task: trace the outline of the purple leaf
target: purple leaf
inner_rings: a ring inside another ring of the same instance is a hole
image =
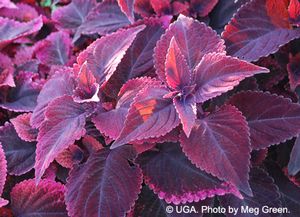
[[[142,16],[143,18],[151,16],[153,13],[154,15],[154,11],[151,5],[151,1],[147,0],[135,0],[134,7],[134,11]]]
[[[75,88],[75,81],[71,73],[73,72],[70,70],[64,70],[62,71],[57,73],[53,75],[53,77],[48,80],[43,87],[37,99],[37,105],[35,108],[31,117],[31,125],[35,128],[39,128],[45,117],[44,114],[46,108],[48,104],[48,103],[57,98],[64,95],[72,95]]]
[[[59,31],[61,32],[55,32],[50,34],[47,38],[42,41],[37,45],[36,44],[35,52],[37,59],[43,64],[51,66],[52,65],[65,65],[69,62],[70,58],[71,50],[71,39],[70,39],[68,34],[65,32]]]
[[[44,180],[36,187],[34,180],[30,179],[17,184],[11,191],[11,206],[13,213],[15,217],[23,217],[27,216],[34,217],[68,217],[64,200],[64,194],[65,190],[63,185],[59,183],[52,181],[48,180]]]
[[[300,54],[299,54],[295,56],[290,58],[290,60],[287,66],[289,81],[291,90],[294,91],[300,84]]]
[[[196,99],[192,96],[190,95],[186,97],[178,97],[178,96],[173,99],[173,103],[175,107],[180,119],[182,124],[183,130],[188,137],[189,137],[192,129],[194,125],[196,119],[197,111],[195,100]]]
[[[208,15],[216,5],[217,4],[219,0],[212,0],[208,1],[204,0],[190,0],[190,8],[195,12],[201,17],[204,17]]]
[[[170,45],[168,49],[168,53],[167,53],[165,66],[166,78],[167,83],[170,88],[176,90],[181,90],[185,87],[190,85],[191,83],[191,72],[188,67],[187,63],[184,56],[183,56],[177,43],[175,38],[174,36],[171,40]]]
[[[130,24],[130,23],[127,17],[121,10],[116,0],[107,0],[100,3],[95,7],[93,9],[88,15],[86,18],[84,23],[80,26],[74,37],[75,41],[78,37],[79,39],[80,34],[92,34],[97,33],[101,35],[105,35],[113,32],[121,28]]]
[[[300,191],[299,187],[294,184],[282,173],[281,169],[277,165],[273,163],[269,163],[267,166],[269,174],[271,175],[274,180],[275,184],[279,187],[280,198],[281,202],[282,202],[281,207],[286,207],[289,211],[281,216],[284,216],[299,217],[300,207]],[[274,206],[277,207],[279,206]]]
[[[298,136],[296,140],[292,150],[291,153],[289,162],[288,166],[288,170],[289,174],[295,176],[300,170],[300,137]]]
[[[292,103],[290,99],[285,98],[276,95],[272,95],[268,93],[247,91],[248,92],[242,92],[233,96],[228,103],[233,105],[237,107],[243,114],[246,118],[250,129],[250,133],[251,145],[253,149],[262,149],[270,146],[276,144],[283,142],[299,134],[300,122],[300,105],[298,104]]]
[[[1,53],[0,54],[0,87],[5,86],[15,87],[15,84],[13,76],[14,70],[13,64],[11,60],[8,56]]]
[[[138,34],[133,42],[126,52],[119,65],[107,84],[105,86],[104,90],[106,94],[113,98],[117,97],[118,92],[124,83],[125,84],[128,80],[138,77],[145,76],[155,76],[155,72],[153,60],[153,53],[157,42],[165,30],[165,23],[169,24],[169,17],[163,17],[161,18],[148,18],[143,20],[142,24],[146,25],[145,29]]]
[[[122,11],[128,18],[131,23],[134,23],[134,6],[135,0],[118,0],[118,3]]]
[[[124,30],[121,30],[115,33],[102,37],[91,44],[87,49],[80,53],[77,59],[78,65],[77,67],[81,67],[86,61],[88,69],[92,72],[96,79],[99,84],[101,85],[110,78],[115,71],[126,51],[132,43],[138,33],[145,28],[144,24],[139,26],[135,27]]]
[[[106,112],[99,112],[96,116],[92,118],[92,120],[96,127],[100,132],[113,139],[115,139],[118,137],[124,126],[127,114],[131,104],[136,95],[144,88],[150,85],[159,84],[159,81],[145,77],[141,77],[143,78],[138,78],[130,80],[122,87],[118,95],[118,101],[114,109]]]
[[[74,165],[78,164],[83,160],[84,156],[83,150],[76,145],[72,145],[70,146],[59,154],[55,159],[60,165],[66,168],[73,168]]]
[[[0,13],[2,17],[5,17],[18,20],[19,21],[23,21],[27,22],[34,19],[38,17],[39,15],[35,8],[27,4],[21,3],[17,3],[16,6],[18,7],[14,8],[5,8],[0,9]],[[1,8],[1,5],[0,7]]]
[[[183,154],[178,144],[172,143],[166,143],[158,145],[156,150],[148,151],[143,153],[138,157],[137,161],[140,165],[143,171],[145,181],[148,186],[157,194],[160,199],[164,199],[168,203],[172,203],[176,204],[196,201],[203,200],[209,197],[212,197],[216,195],[223,195],[227,193],[232,193],[239,197],[240,195],[237,189],[230,184],[223,182],[223,183],[216,178],[202,171],[193,165]]]
[[[77,78],[77,86],[74,92],[73,98],[75,102],[81,103],[86,102],[99,102],[100,100],[98,96],[99,89],[99,85],[96,81],[96,79],[93,74],[88,68],[87,66],[87,62],[85,62],[80,69],[80,71]]]
[[[256,66],[256,65],[243,61],[233,57],[227,56],[225,54],[215,53],[211,53],[203,56],[201,61],[195,69],[194,74],[194,80],[196,84],[196,99],[197,103],[201,103],[207,100],[220,95],[232,89],[239,84],[240,81],[247,77],[253,76],[255,74],[262,73],[266,73],[270,71],[265,68]]]
[[[168,29],[158,42],[154,52],[154,60],[157,74],[162,81],[166,82],[165,67],[166,58],[171,39],[174,37],[184,57],[188,64],[190,70],[193,70],[198,64],[202,58],[206,53],[214,52],[218,52],[222,53],[225,52],[224,42],[212,29],[208,27],[204,24],[197,21],[191,18],[180,15],[176,21],[170,25]]]
[[[1,142],[0,143],[0,208],[8,203],[9,202],[2,198],[1,199],[2,192],[3,194],[4,186],[6,181],[7,171],[7,163],[5,158],[5,154],[2,147]]]
[[[202,119],[198,119],[192,130],[189,138],[182,133],[180,141],[184,153],[197,167],[221,179],[232,183],[248,195],[252,195],[250,187],[248,183],[248,177],[250,161],[250,150],[249,129],[246,121],[242,114],[235,107],[226,105],[222,107],[217,111]]]
[[[134,101],[131,105],[128,114],[126,118],[125,125],[119,136],[113,144],[111,148],[115,148],[122,145],[132,141],[162,136],[166,134],[179,125],[179,119],[171,99],[166,99],[162,97],[169,92],[165,86],[161,85],[151,85],[153,86],[148,86],[135,97]]]
[[[124,146],[113,150],[103,149],[96,152],[90,156],[86,163],[72,170],[70,173],[66,187],[66,193],[65,197],[69,216],[93,216],[98,217],[103,216],[107,217],[124,216],[132,207],[139,194],[142,182],[142,174],[140,168],[136,165],[132,163],[136,156],[134,149],[129,146]]]
[[[38,134],[38,130],[31,127],[30,122],[30,120],[32,113],[25,113],[20,115],[15,118],[11,119],[10,121],[13,125],[19,137],[23,140],[29,142],[35,142]]]
[[[41,16],[29,22],[20,22],[6,18],[0,17],[0,46],[11,42],[21,37],[27,36],[32,34],[40,30],[43,24],[42,18]]]
[[[16,5],[12,2],[9,0],[0,0],[0,8],[16,8]]]
[[[219,198],[221,205],[224,207],[232,206],[231,207],[239,208],[237,215],[233,214],[225,214],[229,217],[233,216],[242,217],[258,216],[251,213],[241,213],[242,206],[246,209],[246,206],[255,208],[259,208],[260,212],[259,216],[268,217],[274,217],[281,216],[280,212],[276,214],[277,213],[262,214],[262,206],[274,207],[278,208],[281,207],[280,195],[278,191],[278,187],[275,185],[273,179],[263,170],[255,167],[250,170],[250,185],[253,191],[253,197],[245,196],[243,200],[230,195],[226,195]]]
[[[18,76],[16,80],[16,86],[15,88],[10,90],[9,93],[8,99],[0,104],[0,108],[1,107],[10,111],[21,112],[28,112],[33,111],[36,106],[37,102],[37,98],[40,91],[40,87],[39,84],[33,81],[33,77],[30,73],[26,74],[25,73],[23,74]]]
[[[226,50],[229,55],[235,56],[248,61],[255,61],[264,56],[268,56],[269,54],[274,53],[283,45],[296,38],[300,37],[300,29],[294,29],[289,25],[286,1],[278,0],[254,0],[244,5],[235,15],[229,24],[226,26],[222,36],[225,40],[226,46]]]
[[[84,104],[79,104],[74,102],[71,96],[62,96],[52,101],[48,106],[45,112],[45,120],[42,124],[39,130],[37,147],[36,155],[35,172],[36,182],[38,183],[45,171],[53,160],[65,149],[72,145],[77,140],[81,138],[86,132],[84,126],[85,126],[87,111]]]
[[[32,169],[34,165],[35,159],[35,154],[36,146],[34,142],[27,142],[20,139],[12,124],[6,123],[4,126],[0,127],[0,144],[1,142],[5,153],[7,162],[7,169],[9,174],[14,175],[21,175],[26,173]]]

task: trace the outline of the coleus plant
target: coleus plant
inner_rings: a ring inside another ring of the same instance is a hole
[[[192,0],[165,1],[147,0],[61,1],[17,1],[1,0],[0,5],[0,122],[0,216],[51,216],[144,217],[183,216],[187,214],[166,213],[167,204],[179,205],[188,204],[200,211],[202,206],[261,207],[287,207],[290,216],[298,216],[300,204],[299,176],[300,166],[300,149],[299,134],[300,124],[299,83],[300,30],[299,26],[300,4],[298,0],[216,0],[212,1]],[[259,216],[280,216],[280,214],[270,213]],[[201,216],[205,213],[195,213],[188,216]]]

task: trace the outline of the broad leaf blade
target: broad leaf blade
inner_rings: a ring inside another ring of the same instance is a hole
[[[249,129],[246,121],[242,114],[235,107],[226,105],[222,107],[217,111],[202,119],[197,120],[188,139],[182,132],[180,141],[183,151],[190,160],[194,164],[199,168],[221,179],[232,183],[248,195],[252,195],[252,192],[248,183],[249,175],[248,177],[250,162],[250,148]]]
[[[87,162],[79,167],[72,170],[70,174],[66,188],[66,201],[68,212],[70,216],[85,216],[106,217],[125,216],[126,212],[128,212],[137,198],[142,184],[142,174],[139,167],[128,162],[135,159],[136,155],[135,151],[130,146],[124,146],[114,150],[102,149],[91,155]]]
[[[19,137],[23,140],[28,142],[32,142],[36,141],[38,130],[31,127],[30,122],[30,120],[32,113],[25,113],[20,115],[15,118],[11,119],[10,121],[14,126],[15,129]]]
[[[237,107],[243,114],[246,118],[250,129],[250,133],[251,145],[253,149],[262,149],[270,146],[276,144],[283,142],[299,134],[300,124],[300,105],[298,104],[292,103],[290,99],[285,98],[276,95],[272,95],[268,93],[247,91],[248,92],[242,92],[233,96],[228,103],[233,105]]]
[[[111,148],[115,148],[122,145],[132,141],[162,136],[169,132],[179,124],[179,119],[174,106],[171,99],[166,99],[162,97],[167,94],[168,90],[165,86],[161,85],[153,85],[147,87],[136,96],[133,103],[131,105],[128,114],[126,118],[125,125],[119,136],[113,144]]]
[[[164,143],[158,145],[156,150],[147,151],[138,156],[137,161],[140,165],[143,171],[145,181],[148,186],[157,194],[160,199],[164,199],[168,203],[172,203],[176,204],[197,201],[206,199],[208,197],[212,197],[216,195],[223,195],[227,193],[232,193],[240,197],[238,190],[231,185],[223,182],[199,169],[192,164],[183,154],[178,144],[174,143]]]
[[[63,185],[59,183],[52,181],[48,180],[44,180],[36,187],[34,180],[30,179],[17,184],[11,191],[11,205],[13,213],[15,217],[23,217],[27,216],[34,217],[68,217],[66,207],[64,200],[64,194],[65,190]]]
[[[205,54],[204,56],[199,64],[194,71],[194,81],[196,85],[196,102],[199,103],[205,102],[207,100],[220,95],[232,89],[239,84],[239,82],[246,78],[254,75],[260,73],[266,73],[270,71],[266,68],[260,67],[255,65],[224,54],[216,53]]]
[[[127,16],[131,23],[134,23],[134,6],[135,0],[118,0],[118,3],[123,13]]]
[[[226,46],[226,50],[228,54],[248,61],[255,61],[264,56],[268,56],[269,54],[274,53],[283,45],[296,38],[300,37],[300,29],[292,29],[288,21],[288,14],[286,2],[289,1],[275,0],[254,0],[244,5],[235,15],[229,24],[226,26],[222,36],[225,40]]]
[[[81,138],[85,133],[85,125],[86,111],[84,106],[80,104],[74,102],[71,96],[63,96],[56,99],[49,104],[47,108],[45,113],[46,119],[42,124],[39,130],[37,147],[36,155],[35,172],[36,182],[38,183],[45,171],[53,160],[65,149],[71,145],[77,140]]]

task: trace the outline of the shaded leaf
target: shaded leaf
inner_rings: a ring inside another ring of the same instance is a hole
[[[46,110],[45,115],[46,119],[42,124],[39,130],[37,147],[36,155],[35,172],[36,182],[39,182],[43,174],[50,164],[63,150],[67,148],[71,145],[77,140],[81,138],[85,133],[85,121],[87,113],[85,106],[74,102],[71,96],[62,96],[52,101],[48,106]]]
[[[227,54],[249,61],[255,61],[264,56],[268,56],[269,54],[274,53],[283,45],[296,38],[300,37],[300,29],[292,29],[288,20],[287,1],[277,0],[254,0],[244,5],[235,15],[228,25],[226,26],[222,36],[225,40]]]
[[[35,161],[35,157],[36,143],[32,142],[27,142],[20,139],[12,124],[6,123],[4,126],[0,127],[0,143],[1,143],[6,156],[8,173],[12,175],[21,175],[26,173],[32,169]]]
[[[64,187],[62,184],[52,181],[48,180],[44,180],[36,187],[34,180],[30,179],[17,184],[11,192],[11,205],[13,213],[15,217],[23,217],[27,216],[34,217],[68,217],[64,200]]]
[[[230,184],[222,182],[194,166],[184,155],[181,150],[179,144],[171,143],[158,144],[157,150],[152,150],[142,153],[137,160],[143,171],[145,181],[148,186],[157,194],[160,199],[164,199],[168,203],[172,203],[176,204],[197,201],[206,199],[208,197],[212,197],[216,195],[223,195],[227,193],[232,193],[239,197],[239,192]]]
[[[134,23],[134,6],[135,0],[118,0],[118,3],[123,13],[127,16],[131,23]]]
[[[241,213],[241,208],[243,205],[246,209],[246,206],[255,208],[259,208],[260,212],[259,216],[264,217],[272,217],[281,216],[281,213],[269,213],[267,214],[262,212],[262,207],[265,206],[278,208],[281,207],[280,195],[278,191],[278,187],[274,183],[273,179],[268,175],[268,173],[261,169],[255,167],[250,170],[250,178],[249,182],[253,192],[253,197],[245,196],[243,200],[230,195],[226,195],[219,198],[222,206],[225,207],[231,206],[232,207],[239,208],[239,211],[237,215],[227,213],[226,216],[234,216],[243,217],[258,216],[253,213]]]
[[[142,182],[142,174],[139,167],[131,163],[135,158],[136,154],[130,146],[124,146],[114,150],[102,149],[91,155],[86,163],[71,171],[66,188],[66,200],[68,212],[70,216],[89,216],[106,217],[125,216],[125,213],[129,211],[139,194]]]
[[[73,168],[74,165],[78,164],[83,160],[84,156],[83,150],[76,145],[71,145],[66,149],[61,152],[55,159],[60,165],[66,168]]]
[[[131,105],[128,114],[126,118],[125,125],[120,134],[113,144],[111,148],[115,148],[122,145],[132,141],[162,136],[166,134],[179,125],[179,119],[174,106],[171,99],[166,99],[162,97],[167,94],[168,90],[165,86],[161,85],[153,85],[147,87],[136,96],[133,103]]]
[[[248,92],[242,92],[233,96],[228,102],[228,103],[237,107],[243,114],[246,118],[250,129],[250,133],[251,145],[253,149],[262,149],[285,141],[299,134],[300,120],[300,105],[298,104],[292,103],[290,99],[284,98],[276,95],[272,95],[268,93],[247,91]]]
[[[300,54],[297,55],[292,57],[291,57],[289,62],[287,66],[289,81],[290,87],[292,91],[296,91],[295,90],[300,84]]]
[[[197,167],[221,179],[232,183],[238,187],[242,191],[251,196],[252,192],[248,182],[249,176],[248,177],[250,162],[250,148],[249,129],[246,121],[242,114],[235,107],[226,105],[222,107],[217,111],[202,119],[198,119],[188,138],[182,132],[180,142],[184,153]]]
[[[295,176],[300,170],[300,137],[298,136],[296,140],[291,153],[290,158],[288,165],[288,170],[289,174]]]
[[[215,7],[219,0],[213,0],[209,1],[203,0],[191,0],[190,3],[190,8],[194,11],[192,12],[196,12],[200,17],[204,17],[208,15],[214,7]]]
[[[11,60],[7,55],[0,53],[0,87],[5,86],[15,87],[15,84],[13,76],[14,70],[13,64]]]
[[[9,202],[2,198],[1,197],[1,196],[3,192],[6,179],[7,173],[7,162],[6,162],[4,150],[2,148],[1,141],[0,144],[0,207],[4,206]]]

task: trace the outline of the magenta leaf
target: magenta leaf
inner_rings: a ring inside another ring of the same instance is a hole
[[[255,216],[252,214],[246,214],[241,213],[241,208],[243,205],[245,209],[247,207],[245,206],[259,208],[261,212],[263,206],[274,207],[278,208],[282,206],[280,199],[280,195],[278,191],[278,187],[274,183],[273,179],[268,175],[268,173],[261,169],[255,167],[250,170],[250,178],[249,182],[251,187],[253,191],[253,197],[245,196],[243,200],[236,197],[230,195],[226,195],[219,198],[220,202],[223,207],[229,207],[227,206],[235,207],[239,207],[239,211],[237,215],[231,214],[225,214],[229,217],[234,216]],[[276,214],[277,213],[262,214],[262,213],[258,216],[271,217],[281,216],[280,212]]]
[[[300,85],[300,54],[299,54],[295,56],[290,58],[290,61],[287,66],[289,81],[291,90],[295,91],[294,90]]]
[[[90,156],[86,163],[71,171],[66,187],[66,195],[65,195],[68,212],[70,216],[91,216],[104,217],[124,216],[132,207],[139,194],[142,182],[142,174],[140,168],[132,162],[135,158],[136,154],[133,148],[129,146],[124,146],[113,150],[103,149],[96,152]]]
[[[37,99],[37,105],[33,111],[33,113],[31,117],[31,125],[35,128],[41,127],[40,126],[43,121],[45,117],[44,113],[48,103],[57,98],[64,95],[72,95],[75,88],[75,80],[72,76],[72,71],[70,70],[63,70],[62,72],[58,72],[55,74],[46,82]]]
[[[0,17],[0,45],[4,45],[17,39],[21,37],[27,36],[36,32],[40,30],[43,24],[42,18],[41,16],[29,22],[20,22],[6,18]]]
[[[70,39],[68,34],[65,32],[59,31],[61,32],[55,32],[51,34],[37,45],[36,44],[35,53],[37,58],[42,64],[49,65],[65,65],[69,62],[71,49],[71,39]]]
[[[128,18],[131,23],[134,23],[134,6],[135,0],[118,0],[118,3],[122,11]]]
[[[135,39],[129,47],[121,61],[116,70],[105,87],[104,92],[111,97],[115,99],[118,93],[123,84],[124,84],[129,80],[137,77],[146,76],[154,76],[155,72],[153,60],[153,55],[156,44],[165,30],[165,22],[169,23],[169,17],[164,17],[160,18],[148,18],[143,20],[142,24],[146,25],[145,29],[138,33]]]
[[[298,104],[292,103],[290,99],[285,98],[276,95],[272,95],[268,93],[247,91],[248,92],[242,92],[233,96],[228,103],[233,105],[237,107],[243,114],[246,118],[250,129],[250,133],[251,145],[253,149],[262,149],[270,146],[276,144],[283,142],[299,134],[300,120],[300,105]]]
[[[169,91],[165,86],[161,85],[152,85],[148,86],[135,97],[134,101],[131,105],[128,114],[126,118],[125,125],[120,134],[113,144],[111,148],[115,148],[122,145],[132,141],[162,136],[166,134],[179,125],[179,119],[176,111],[174,107],[171,99],[163,98]]]
[[[111,137],[109,138],[115,139],[118,137],[124,126],[127,114],[131,104],[135,96],[145,87],[150,85],[159,84],[159,81],[145,77],[141,77],[143,78],[138,78],[130,80],[122,87],[118,95],[118,100],[115,108],[109,111],[100,112],[92,118],[92,120],[98,130],[105,135]]]
[[[182,124],[183,130],[188,137],[190,136],[190,134],[195,122],[197,113],[196,103],[194,97],[190,95],[189,96],[179,97],[178,96],[173,99],[173,103],[175,107],[180,119]]]
[[[16,8],[16,5],[12,2],[9,0],[1,0],[0,3],[0,8]]]
[[[300,26],[300,4],[299,0],[290,0],[290,3],[288,8],[289,18],[292,24],[294,24],[298,26],[299,28]]]
[[[20,139],[12,124],[6,123],[4,126],[0,127],[0,143],[1,143],[6,156],[8,173],[12,175],[21,175],[26,173],[32,169],[35,161],[35,157],[36,143],[32,142],[27,142]]]
[[[233,89],[234,87],[238,85],[240,81],[247,77],[253,76],[254,74],[261,73],[266,73],[270,71],[265,68],[256,66],[256,65],[243,61],[233,57],[227,56],[225,54],[215,53],[205,54],[195,69],[194,74],[194,78],[196,85],[196,102],[200,103]]]
[[[194,166],[184,155],[181,150],[179,145],[174,143],[164,143],[158,145],[156,150],[152,150],[142,153],[137,160],[142,169],[146,184],[157,194],[160,199],[164,199],[168,203],[172,203],[177,204],[202,200],[217,195],[223,195],[227,193],[232,193],[237,196],[241,196],[237,189],[228,183],[222,182]]]
[[[15,84],[13,76],[14,70],[13,64],[11,60],[7,55],[0,53],[0,87],[5,86],[15,87]]]
[[[169,87],[175,90],[181,90],[185,87],[190,85],[191,83],[191,72],[188,67],[187,63],[184,57],[181,52],[174,36],[171,40],[170,44],[166,58],[165,68],[166,74],[166,80],[168,84]]]
[[[132,43],[138,33],[146,27],[143,25],[139,25],[141,26],[134,27],[124,30],[119,31],[106,36],[102,37],[91,44],[87,49],[80,53],[77,59],[79,66],[76,67],[81,67],[86,61],[88,69],[92,72],[96,79],[99,84],[101,85],[110,78],[115,71],[122,58],[129,47]]]
[[[16,86],[15,88],[10,90],[8,98],[4,102],[0,103],[0,107],[1,107],[10,111],[21,112],[28,112],[33,111],[36,106],[37,102],[37,98],[39,94],[40,90],[40,87],[38,83],[33,82],[31,74],[27,73],[29,74],[23,74],[19,76],[16,80]]]
[[[19,21],[29,21],[34,19],[38,17],[39,15],[35,8],[27,4],[21,3],[17,3],[15,8],[2,8],[0,11],[1,16],[13,19],[15,19]],[[0,7],[1,9],[1,5]]]
[[[300,37],[300,29],[293,29],[288,21],[288,14],[286,1],[276,0],[254,0],[244,5],[235,15],[229,24],[226,26],[222,36],[225,40],[226,46],[226,50],[229,55],[235,56],[248,61],[255,61],[264,56],[268,56],[269,54],[274,53],[283,45],[296,38]]]
[[[248,183],[248,177],[250,162],[250,148],[249,129],[246,121],[242,114],[235,107],[226,105],[222,107],[217,111],[202,119],[198,119],[189,137],[182,133],[180,141],[183,151],[190,161],[199,168],[221,179],[232,183],[248,195],[252,195],[250,187]]]
[[[176,21],[170,25],[168,29],[158,42],[154,52],[154,60],[157,74],[162,81],[166,82],[165,67],[166,58],[171,39],[174,37],[184,57],[187,62],[189,69],[192,70],[196,67],[202,58],[204,54],[212,52],[219,52],[221,53],[225,51],[224,42],[212,29],[208,27],[204,24],[197,21],[191,18],[180,15]]]
[[[298,136],[296,140],[292,150],[291,153],[289,162],[288,166],[288,170],[289,174],[295,176],[300,170],[300,137]]]
[[[23,140],[28,142],[32,142],[36,141],[36,140],[38,133],[37,129],[32,128],[32,127],[30,124],[30,120],[32,113],[25,113],[20,115],[15,118],[11,119],[10,121],[13,125],[19,137]]]
[[[86,102],[99,102],[100,100],[98,96],[99,89],[99,85],[96,81],[96,79],[93,74],[88,68],[87,66],[87,62],[85,62],[81,67],[77,79],[77,86],[74,92],[73,98],[75,102],[81,103]]]
[[[62,96],[52,101],[48,106],[45,112],[45,120],[42,124],[39,130],[37,147],[36,155],[35,172],[36,182],[38,183],[45,171],[53,160],[64,150],[74,143],[74,142],[82,137],[86,132],[84,127],[85,125],[87,112],[86,108],[84,104],[79,104],[74,102],[71,96]]]
[[[184,204],[184,206],[188,206],[191,210],[193,206],[194,207],[198,213],[196,213],[192,211],[190,212],[186,210],[182,212],[180,205],[177,210],[181,213],[178,213],[175,211],[172,213],[165,212],[168,205],[164,200],[159,199],[157,195],[156,195],[146,186],[144,186],[140,195],[139,194],[139,198],[136,203],[134,208],[130,214],[134,217],[136,216],[149,217],[201,217],[204,215],[201,211],[202,206],[213,206],[213,199],[209,199],[202,201]],[[175,206],[172,207],[175,208]]]
[[[7,171],[7,163],[5,158],[5,154],[2,147],[1,142],[0,143],[0,208],[8,203],[8,201],[2,198],[1,199],[2,192],[3,194],[4,186],[6,181]]]
[[[11,191],[11,205],[13,213],[15,217],[23,217],[27,216],[34,217],[68,217],[64,200],[64,194],[65,190],[63,185],[54,181],[46,180],[41,181],[39,185],[36,187],[34,180],[30,179],[17,184]]]

